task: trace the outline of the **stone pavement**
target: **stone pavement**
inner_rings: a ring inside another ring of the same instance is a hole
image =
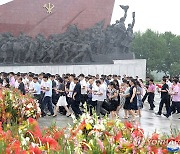
[[[160,99],[160,95],[156,93],[155,102],[156,107],[154,111],[149,111],[149,104],[145,102],[144,107],[142,110],[142,117],[140,118],[136,118],[136,120],[144,130],[145,132],[145,134],[150,134],[154,132],[155,130],[158,132],[170,133],[171,128],[178,128],[180,131],[180,119],[177,118],[180,118],[180,113],[179,115],[175,114],[172,116],[168,118],[167,118],[162,115],[163,116],[158,116],[154,114],[158,111],[158,110]],[[68,126],[68,124],[72,124],[72,119],[70,116],[69,118],[65,116],[59,114],[58,116],[54,118],[52,117],[48,117],[48,116],[41,118],[38,120],[41,128],[50,126],[52,124],[56,122],[57,126],[61,127],[62,128]],[[124,112],[121,108],[120,113],[120,118],[123,117],[124,113]],[[165,110],[164,111],[165,113]]]

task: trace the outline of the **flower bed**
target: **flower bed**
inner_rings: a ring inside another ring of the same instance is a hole
[[[123,153],[127,154],[132,153],[141,153],[154,154],[152,153],[165,154],[169,151],[178,150],[179,147],[180,135],[178,131],[176,133],[169,136],[155,133],[145,138],[143,129],[139,128],[138,125],[134,125],[128,122],[122,123],[119,119],[111,120],[107,118],[100,120],[95,116],[92,117],[87,114],[83,114],[79,120],[74,119],[74,125],[63,129],[58,128],[54,125],[41,131],[36,120],[30,118],[20,126],[16,127],[10,127],[10,129],[4,128],[4,131],[0,126],[0,153],[23,153],[38,154],[45,153],[80,154],[88,153],[89,154],[116,154]],[[18,131],[14,131],[15,128]]]
[[[82,154],[86,153],[91,154],[116,154],[123,153],[127,154],[131,153],[164,154],[172,152],[176,152],[179,150],[180,140],[180,131],[175,131],[170,135],[154,133],[150,136],[145,136],[143,129],[139,128],[138,124],[133,124],[129,122],[122,123],[119,119],[111,120],[106,117],[100,120],[96,115],[91,116],[87,113],[82,115],[78,121],[74,116],[73,118],[73,124],[63,129],[58,128],[56,125],[52,125],[51,127],[40,130],[38,123],[35,119],[37,119],[40,115],[40,110],[37,101],[33,99],[30,95],[23,95],[17,90],[4,89],[0,91],[0,153],[5,153],[9,154],[13,153],[18,154],[35,154],[48,153],[77,154]]]
[[[41,112],[39,106],[38,102],[29,95],[23,95],[16,89],[1,89],[0,92],[0,121],[2,121],[4,123],[13,124],[20,123],[25,120],[26,120],[30,117],[37,119],[40,115]]]

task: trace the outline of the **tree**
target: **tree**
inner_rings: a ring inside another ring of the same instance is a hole
[[[143,58],[147,60],[147,72],[149,73],[152,71],[157,70],[155,71],[159,71],[163,70],[159,67],[164,65],[164,60],[166,55],[168,51],[165,40],[157,33],[154,32],[150,30],[147,30],[146,32],[142,34],[139,32],[135,34],[135,38],[132,44],[131,49],[135,54],[136,58]]]
[[[136,58],[143,58],[147,60],[147,73],[149,73],[152,71],[163,72],[166,74],[174,75],[177,74],[179,69],[176,67],[179,66],[180,56],[180,36],[175,35],[170,32],[165,32],[164,34],[160,34],[149,29],[144,33],[140,33],[140,32],[135,33],[135,38],[131,46],[131,50],[135,53]]]

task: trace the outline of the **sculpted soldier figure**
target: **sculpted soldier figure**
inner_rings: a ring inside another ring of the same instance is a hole
[[[128,27],[126,32],[126,36],[124,40],[123,40],[121,44],[124,48],[123,47],[123,52],[127,52],[129,50],[130,44],[132,41],[134,37],[133,33],[133,29],[135,22],[135,14],[133,11],[133,19],[132,24],[128,24]]]
[[[73,63],[78,62],[82,62],[82,63],[86,61],[90,62],[94,62],[93,61],[91,53],[90,46],[89,44],[81,44],[80,47],[80,49],[79,49],[77,54],[76,55],[71,61]]]

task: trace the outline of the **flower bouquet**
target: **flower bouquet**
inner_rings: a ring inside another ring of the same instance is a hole
[[[30,117],[32,117],[36,119],[40,116],[41,112],[38,102],[29,95],[23,95],[16,89],[6,89],[6,88],[0,90],[0,121],[2,121],[4,123],[12,124],[21,122],[28,119]]]

